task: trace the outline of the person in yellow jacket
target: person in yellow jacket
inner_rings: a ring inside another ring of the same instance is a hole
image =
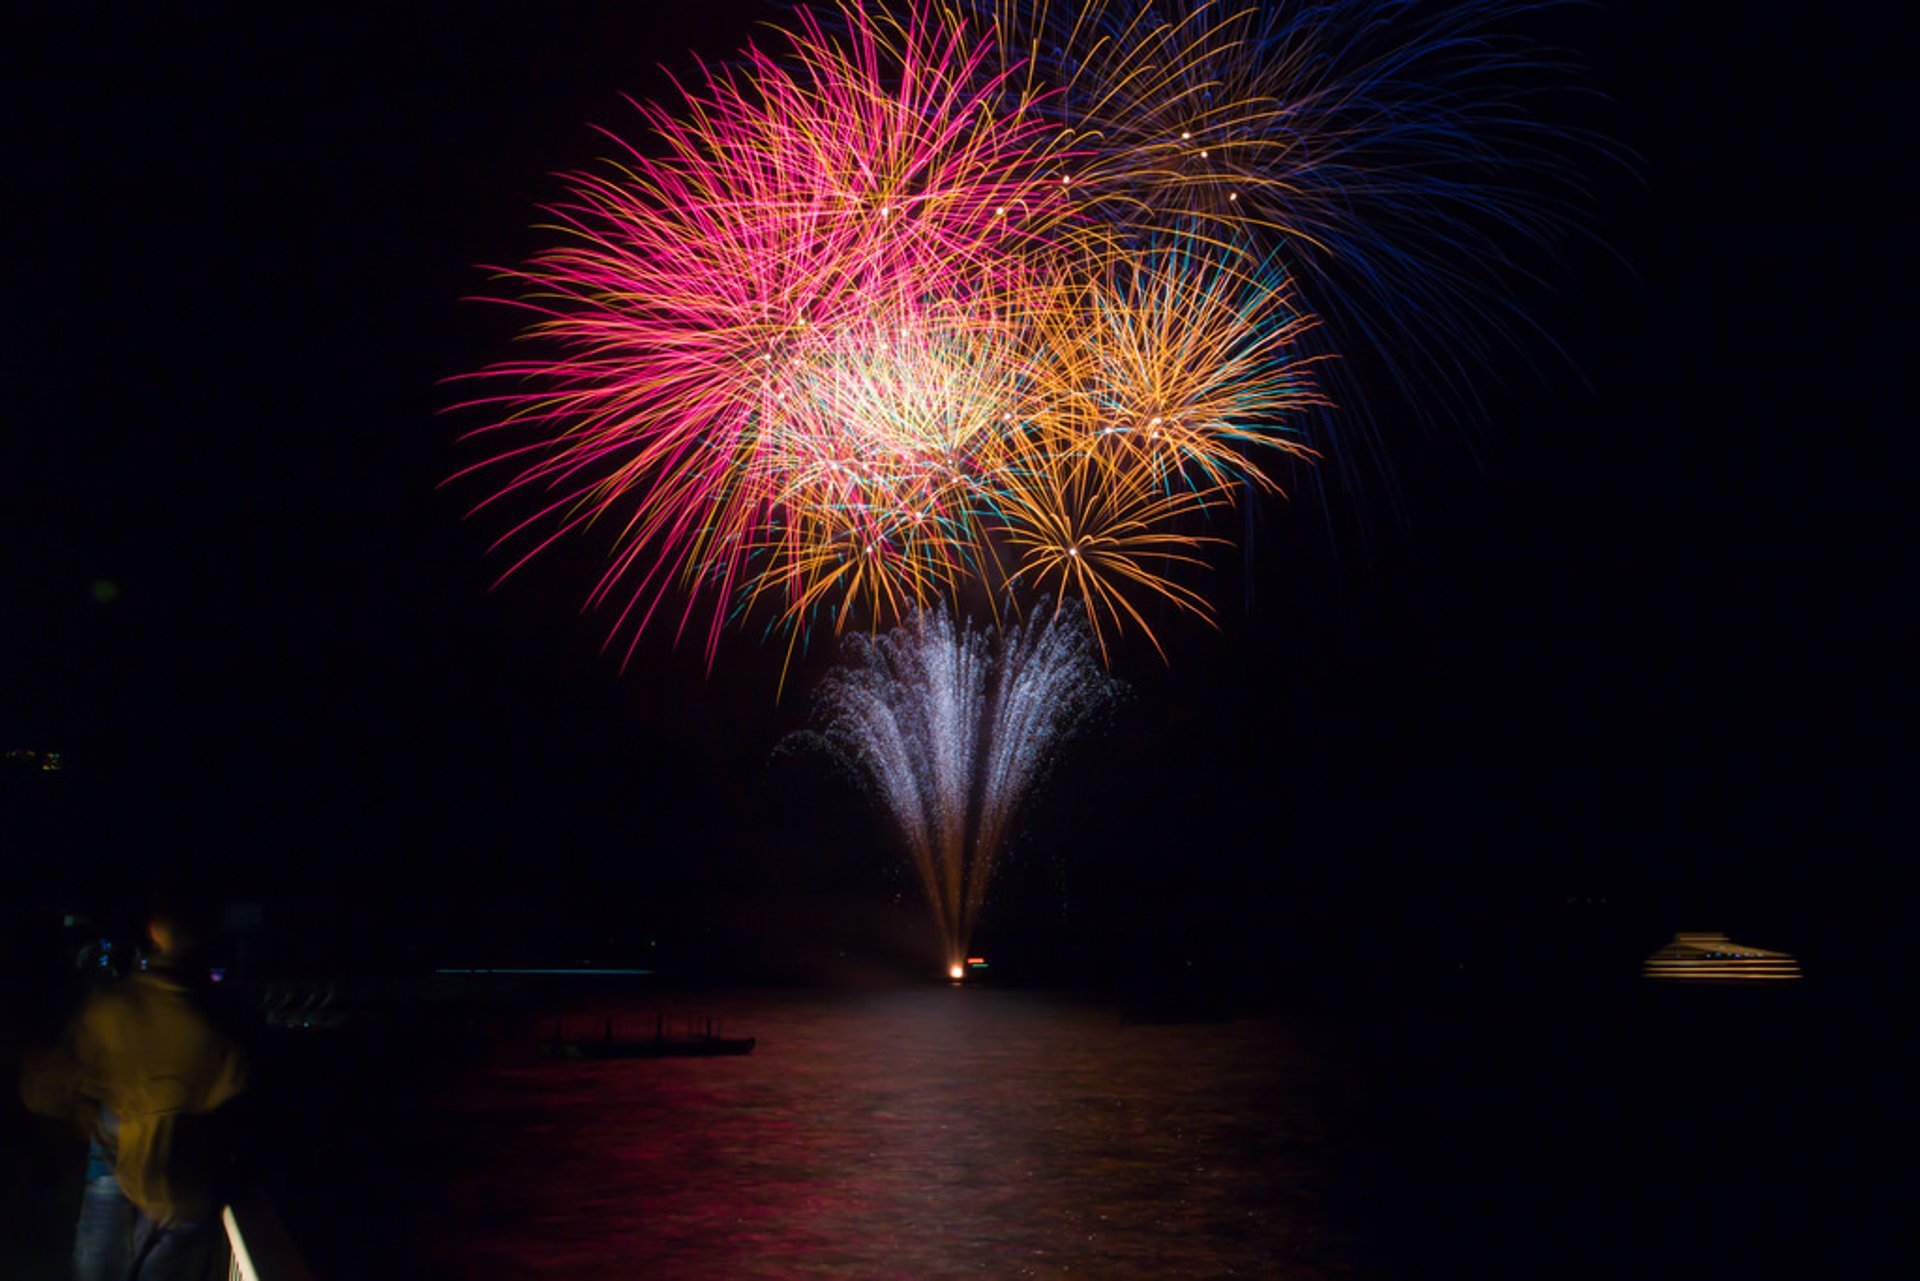
[[[90,1128],[92,1145],[75,1246],[74,1267],[78,1281],[160,1281],[201,1276],[220,1232],[219,1215],[231,1165],[230,1104],[246,1088],[249,1063],[242,1043],[217,1017],[204,989],[204,969],[197,978],[188,965],[198,940],[186,914],[162,908],[148,925],[155,952],[145,968],[91,997],[71,1025],[62,1046],[29,1066],[21,1087],[27,1106],[40,1113],[70,1116]]]

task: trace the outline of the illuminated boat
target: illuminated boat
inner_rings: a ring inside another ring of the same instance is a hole
[[[1797,961],[1790,953],[1734,943],[1723,933],[1681,932],[1668,944],[1649,956],[1643,966],[1642,977],[1651,980],[1732,983],[1794,981],[1803,977]]]

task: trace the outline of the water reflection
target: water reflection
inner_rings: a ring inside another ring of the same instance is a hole
[[[1314,1057],[1283,1021],[1247,1020],[1201,1028],[1127,1025],[1105,1010],[1003,991],[940,988],[878,996],[725,999],[728,1029],[760,1038],[748,1059],[581,1063],[498,1062],[439,1102],[429,1124],[432,1164],[416,1185],[436,1192],[418,1211],[413,1247],[425,1272],[469,1277],[796,1276],[1320,1276],[1349,1271],[1346,1235],[1325,1199],[1330,1178],[1312,1092]],[[637,1004],[617,1013],[651,1019]]]

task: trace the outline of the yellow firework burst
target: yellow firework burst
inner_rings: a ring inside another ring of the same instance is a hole
[[[1174,576],[1201,563],[1201,516],[1232,503],[1243,481],[1270,488],[1275,483],[1255,458],[1262,451],[1303,459],[1312,453],[1292,433],[1301,414],[1324,404],[1311,357],[1300,355],[1299,338],[1313,321],[1298,309],[1284,279],[1197,252],[1192,244],[1141,252],[1108,241],[1103,255],[1063,260],[1058,276],[1035,295],[1027,338],[1026,396],[990,480],[1001,532],[1014,550],[1013,578],[1081,599],[1103,653],[1109,630],[1132,622],[1159,646],[1136,599],[1157,596],[1185,611],[1208,616],[1206,600]]]

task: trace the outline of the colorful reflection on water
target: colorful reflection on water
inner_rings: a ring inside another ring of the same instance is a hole
[[[1315,1055],[1299,1029],[1266,1019],[1197,1026],[1128,1024],[1111,1011],[1006,991],[942,988],[857,997],[777,996],[710,998],[730,1033],[760,1038],[751,1057],[584,1063],[499,1060],[434,1104],[412,1248],[425,1273],[473,1278],[783,1277],[1320,1276],[1350,1273],[1350,1246],[1329,1198],[1332,1180],[1314,1096]],[[580,1025],[614,1012],[651,1031],[655,1006],[637,997],[624,1006],[578,1007]]]

